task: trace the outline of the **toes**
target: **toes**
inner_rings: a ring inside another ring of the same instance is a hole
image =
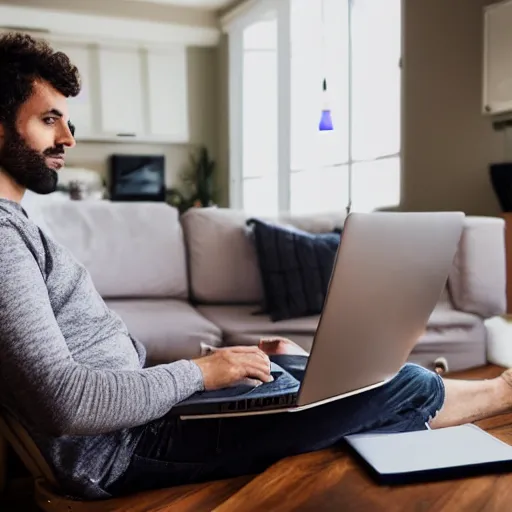
[[[508,385],[512,387],[512,369],[509,369],[507,370],[501,374],[501,376],[505,381]]]

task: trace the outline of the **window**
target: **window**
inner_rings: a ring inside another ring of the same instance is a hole
[[[277,17],[270,12],[268,19],[254,23],[243,30],[243,73],[242,142],[243,146],[242,155],[243,203],[247,210],[262,213],[272,213],[277,211],[278,205],[277,185],[278,159],[277,147],[278,141],[278,106],[277,95],[278,91],[277,72]],[[260,200],[264,197],[265,201]]]
[[[312,213],[343,210],[350,203],[352,210],[369,211],[379,207],[399,205],[400,195],[401,11],[401,0],[259,0],[228,27],[230,46],[230,96],[231,206],[243,208],[255,214],[270,215],[284,210],[294,213]],[[319,131],[318,126],[325,99],[332,114],[333,131]],[[324,77],[327,84],[326,95],[322,90]]]

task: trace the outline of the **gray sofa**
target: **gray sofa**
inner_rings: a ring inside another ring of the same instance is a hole
[[[319,316],[273,322],[265,315],[255,314],[263,296],[255,249],[245,227],[246,216],[243,212],[218,208],[192,209],[180,218],[176,210],[164,204],[146,203],[113,203],[106,201],[67,201],[40,205],[34,220],[59,242],[70,249],[78,260],[89,270],[98,289],[108,306],[122,317],[132,332],[147,348],[149,365],[198,356],[201,341],[218,346],[256,343],[262,335],[280,335],[288,337],[306,348],[310,348]],[[438,357],[445,357],[452,371],[486,364],[486,334],[483,319],[505,312],[505,286],[504,223],[499,218],[468,217],[447,287],[431,316],[425,333],[418,342],[409,359],[431,369]],[[287,223],[312,232],[326,232],[343,225],[343,214],[306,217],[280,216],[275,222]]]

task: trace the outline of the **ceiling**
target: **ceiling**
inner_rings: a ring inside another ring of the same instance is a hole
[[[203,9],[214,10],[220,9],[226,7],[231,4],[233,4],[233,0],[130,0],[133,1],[145,2],[163,4],[186,7]]]

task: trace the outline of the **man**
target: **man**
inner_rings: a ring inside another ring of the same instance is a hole
[[[54,53],[49,46],[20,33],[0,37],[0,404],[18,418],[30,433],[67,493],[84,498],[104,498],[129,492],[257,472],[284,456],[320,449],[336,444],[345,434],[363,431],[406,431],[455,425],[512,409],[512,378],[508,370],[498,379],[480,382],[444,381],[436,374],[414,365],[405,365],[393,381],[374,390],[292,415],[276,415],[184,422],[169,414],[175,404],[201,390],[214,390],[234,385],[246,377],[271,382],[269,356],[300,379],[307,357],[300,348],[285,339],[261,343],[259,347],[235,347],[218,350],[208,356],[145,368],[143,346],[131,337],[122,319],[108,309],[94,287],[87,271],[73,257],[29,220],[20,204],[26,189],[45,195],[55,190],[58,170],[64,165],[65,151],[75,145],[70,123],[66,98],[78,94],[80,87],[78,71],[62,53]]]

